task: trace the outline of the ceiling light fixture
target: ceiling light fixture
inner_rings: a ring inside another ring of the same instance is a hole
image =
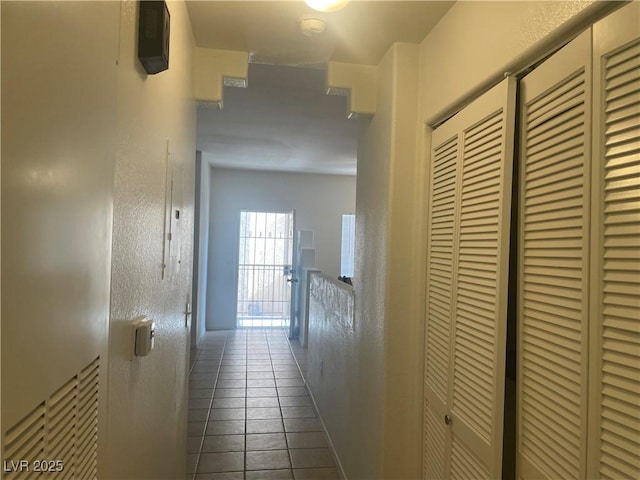
[[[325,31],[326,26],[325,21],[316,14],[310,14],[302,16],[299,22],[299,26],[301,31],[305,36],[310,37],[321,34]]]
[[[307,5],[313,9],[318,11],[325,12],[334,12],[339,10],[346,6],[349,0],[304,0]]]

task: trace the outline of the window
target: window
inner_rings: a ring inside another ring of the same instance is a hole
[[[281,213],[242,211],[240,215],[240,234],[238,272],[237,327],[284,327],[289,325],[291,291],[286,279],[292,263],[293,226],[293,213]]]
[[[342,217],[342,231],[341,254],[341,276],[350,278],[354,276],[354,263],[355,241],[355,214],[344,214]]]

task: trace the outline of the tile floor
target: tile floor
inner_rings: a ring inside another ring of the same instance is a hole
[[[187,453],[187,480],[292,480],[339,479],[336,467],[301,374],[306,366],[305,350],[294,343],[290,346],[283,329],[241,329],[232,331],[209,332],[201,347],[194,356],[191,369]]]

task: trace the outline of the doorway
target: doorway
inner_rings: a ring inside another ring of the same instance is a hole
[[[246,211],[242,210],[240,216],[237,303],[236,327],[288,327],[290,322],[291,282],[294,218],[294,213]]]

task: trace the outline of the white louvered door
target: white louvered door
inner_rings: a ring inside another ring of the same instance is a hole
[[[632,2],[597,23],[527,76],[522,83],[522,151],[520,246],[518,441],[518,478],[571,478],[636,479],[640,473],[640,3]]]
[[[587,397],[588,303],[589,216],[590,98],[590,32],[584,32],[521,81],[521,167],[519,269],[518,380],[518,469],[521,478],[585,478]]]
[[[515,80],[506,79],[433,132],[433,145],[429,191],[428,273],[425,372],[425,431],[424,478],[501,478],[506,325],[510,211],[515,97]]]
[[[640,4],[636,2],[625,7],[594,25],[594,69],[593,182],[592,196],[593,218],[592,293],[590,385],[591,389],[590,424],[595,427],[590,433],[589,477],[606,479],[636,479],[640,474]]]

